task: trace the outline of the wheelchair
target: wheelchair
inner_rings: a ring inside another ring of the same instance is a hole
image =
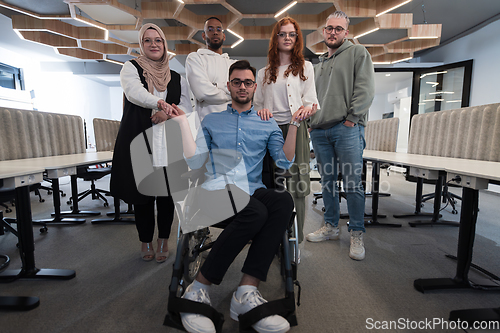
[[[189,213],[189,200],[175,203],[179,221],[177,249],[169,291],[168,304],[168,312],[164,320],[164,325],[185,331],[180,318],[180,312],[202,314],[213,321],[217,333],[221,332],[224,321],[224,316],[209,305],[181,298],[188,286],[193,282],[203,263],[206,252],[211,249],[215,241],[212,240],[211,228],[224,228],[221,223],[189,232],[183,234],[181,226]],[[297,222],[293,211],[288,227],[283,236],[277,256],[280,263],[280,273],[284,281],[285,291],[283,298],[265,303],[244,314],[239,316],[239,332],[255,332],[252,328],[253,324],[266,317],[277,314],[283,317],[293,326],[298,325],[295,310],[295,285],[298,289],[297,298],[297,306],[300,305],[301,286],[297,279],[297,265],[299,261],[298,238],[296,238]],[[184,178],[189,178],[192,185],[200,183],[202,174],[201,169],[191,171],[183,175]],[[275,188],[280,186],[280,182],[275,181],[271,184],[263,178],[264,182],[268,188]],[[226,187],[232,202],[232,196],[230,186]],[[235,210],[234,202],[232,203]]]

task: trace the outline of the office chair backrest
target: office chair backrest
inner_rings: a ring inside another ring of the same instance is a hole
[[[23,110],[7,108],[0,108],[0,161],[61,155],[82,153],[86,152],[82,118],[78,116],[28,110]]]
[[[116,139],[120,125],[120,121],[106,119],[94,118],[93,120],[94,132],[96,144],[96,149],[98,152],[105,151],[112,151],[114,148]]]
[[[500,103],[477,106],[416,115],[412,118],[408,153],[426,155],[458,158],[500,162]]]

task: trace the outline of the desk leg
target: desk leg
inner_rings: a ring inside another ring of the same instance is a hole
[[[70,279],[76,276],[75,270],[59,269],[39,269],[35,267],[34,248],[34,243],[29,187],[23,186],[15,189],[16,211],[18,230],[19,250],[22,262],[22,268],[19,270],[6,270],[0,274],[0,281],[9,282],[19,278],[36,279]],[[57,189],[57,195],[59,196],[58,187]]]
[[[491,308],[475,309],[455,310],[450,312],[449,320],[452,321],[458,321],[458,320],[469,323],[470,328],[473,324],[473,323],[477,321],[482,322],[500,322],[500,307],[498,308]]]
[[[135,223],[135,216],[121,217],[120,206],[120,199],[116,197],[114,197],[114,206],[115,210],[114,214],[114,218],[103,218],[91,220],[92,224],[109,223],[117,223],[121,224],[130,223]]]
[[[370,226],[378,226],[397,227],[401,227],[401,224],[382,223],[378,222],[378,208],[379,196],[380,168],[380,164],[377,162],[372,162],[372,219],[365,222],[365,227]]]
[[[39,297],[8,296],[0,296],[0,311],[6,310],[7,311],[27,311],[36,308],[39,304]],[[3,213],[0,209],[0,235],[4,235],[4,229],[3,231],[4,225],[1,223],[5,223],[5,226],[17,236],[17,230],[11,227],[9,223],[8,223],[3,220]]]
[[[423,178],[418,177],[420,178],[417,178],[416,191],[416,197],[415,212],[412,214],[396,214],[392,216],[395,218],[415,217],[422,216],[428,216],[432,217],[434,213],[422,213],[421,210],[422,203],[423,187]],[[438,216],[441,217],[441,215]]]
[[[79,210],[78,203],[78,195],[77,176],[75,175],[71,175],[71,184],[72,198],[71,196],[72,210],[70,211],[66,211],[60,212],[60,216],[97,216],[101,214],[99,211],[83,211]],[[55,213],[53,213],[52,216],[55,216]]]
[[[125,211],[119,211],[120,213],[120,215],[135,215],[134,209],[132,204],[128,204],[127,210]],[[106,214],[108,216],[115,216],[116,212],[116,210],[115,208],[115,212],[111,212]]]
[[[80,224],[86,222],[85,219],[65,218],[61,218],[61,214],[60,207],[61,205],[59,193],[59,182],[58,178],[53,178],[52,181],[53,194],[54,212],[54,218],[52,219],[37,220],[32,222],[39,223],[75,223]],[[31,215],[30,218],[31,220]]]
[[[459,222],[442,220],[441,221],[440,216],[442,191],[445,175],[444,173],[440,173],[437,180],[435,188],[434,205],[432,219],[429,221],[420,220],[411,222],[408,223],[412,227],[423,225],[440,225],[455,226],[459,226]]]
[[[414,281],[414,288],[423,293],[428,290],[447,289],[456,289],[471,288],[495,290],[500,290],[500,284],[489,279],[480,281],[485,284],[471,283],[468,277],[469,270],[471,265],[476,224],[477,220],[479,191],[474,189],[467,188],[463,188],[463,200],[460,219],[457,255],[457,266],[455,278],[418,279]]]
[[[34,297],[12,296],[0,296],[0,311],[28,311],[38,307],[40,302],[38,297]]]
[[[364,160],[363,163],[363,186],[365,190],[366,191],[366,181],[367,165],[367,161]],[[384,196],[386,197],[392,195],[389,193],[380,193],[379,191],[378,196],[380,197]],[[372,196],[373,194],[373,190],[372,192],[365,192],[365,197],[368,196]],[[365,216],[372,216],[369,214],[365,214]],[[372,164],[373,166],[373,161]],[[377,216],[380,217],[382,216]],[[385,217],[384,215],[383,217]]]

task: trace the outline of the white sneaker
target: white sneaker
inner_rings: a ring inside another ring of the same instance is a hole
[[[182,323],[187,332],[194,333],[215,333],[216,331],[215,327],[213,323],[208,317],[197,314],[184,313],[180,313]],[[182,297],[190,300],[211,305],[210,299],[208,294],[206,290],[202,289],[195,291],[191,291],[193,285],[189,285],[186,289],[186,291]]]
[[[325,225],[316,231],[312,233],[309,233],[306,237],[307,240],[311,242],[319,242],[329,240],[338,240],[340,235],[340,230],[338,227],[334,227],[330,224],[329,223],[325,223]]]
[[[350,258],[354,259],[355,260],[363,260],[365,257],[365,251],[363,239],[363,232],[361,231],[357,231],[351,230],[350,234],[351,234],[350,252],[349,254]]]
[[[230,307],[230,316],[233,320],[238,321],[238,316],[245,313],[259,305],[267,302],[262,296],[258,290],[253,290],[246,293],[245,292],[239,301],[236,297],[236,291],[233,295]],[[260,333],[284,333],[290,331],[290,325],[286,319],[278,315],[273,315],[262,319],[253,325],[252,326],[254,330]]]

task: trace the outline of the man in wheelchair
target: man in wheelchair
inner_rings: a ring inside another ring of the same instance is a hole
[[[231,201],[233,210],[232,216],[221,222],[226,226],[215,242],[194,282],[186,288],[183,298],[210,305],[209,290],[211,284],[220,284],[228,268],[242,249],[251,241],[247,256],[242,269],[243,274],[239,286],[233,295],[230,307],[230,317],[238,322],[239,316],[266,302],[257,289],[260,281],[266,281],[267,273],[282,240],[293,212],[293,200],[288,192],[275,189],[267,189],[262,182],[263,159],[268,150],[279,168],[288,169],[294,161],[296,133],[301,121],[307,117],[301,108],[293,116],[289,132],[285,142],[275,119],[261,120],[252,106],[252,100],[256,87],[255,78],[256,70],[245,59],[234,63],[229,70],[229,81],[227,87],[231,94],[232,102],[224,112],[207,114],[202,123],[202,128],[195,141],[183,111],[174,105],[173,119],[179,124],[182,132],[182,143],[185,158],[191,169],[200,169],[206,161],[206,180],[201,187],[208,193],[223,193],[230,187],[233,197],[242,198],[241,193],[246,192],[247,201],[239,205]],[[185,330],[189,332],[216,332],[216,327],[210,318],[201,314],[182,312],[180,316]],[[251,326],[258,332],[287,332],[290,328],[289,322],[280,315],[271,315],[260,320]],[[221,207],[208,205],[204,210],[206,215],[218,215]],[[214,154],[223,151],[235,151],[234,156],[215,159]]]

